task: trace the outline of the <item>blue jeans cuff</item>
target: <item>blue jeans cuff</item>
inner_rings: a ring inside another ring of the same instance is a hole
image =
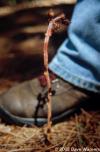
[[[78,88],[83,88],[83,89],[97,93],[100,93],[100,84],[99,84],[95,82],[89,81],[85,79],[84,79],[80,76],[79,75],[75,75],[75,74],[70,72],[70,70],[66,68],[65,70],[64,65],[61,64],[63,63],[58,63],[56,59],[56,56],[51,63],[49,65],[49,69],[57,75],[67,82],[68,82],[74,85],[75,86],[80,87]]]

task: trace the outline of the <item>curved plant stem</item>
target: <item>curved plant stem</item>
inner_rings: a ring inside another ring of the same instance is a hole
[[[53,33],[55,26],[56,24],[57,26],[56,22],[57,24],[60,20],[65,19],[65,18],[64,14],[62,14],[56,17],[50,21],[48,26],[47,31],[45,35],[44,46],[43,50],[44,56],[44,69],[45,67],[44,75],[46,76],[48,91],[48,95],[47,97],[48,101],[47,99],[48,113],[48,118],[47,129],[46,134],[47,132],[47,139],[49,139],[51,131],[51,127],[52,123],[51,118],[52,120],[52,114],[51,101],[52,103],[51,94],[51,84],[49,75],[48,64],[48,50],[49,40]]]

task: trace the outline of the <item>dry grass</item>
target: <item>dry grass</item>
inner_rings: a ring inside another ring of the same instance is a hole
[[[0,152],[52,152],[57,151],[55,152],[62,151],[68,151],[70,152],[72,150],[69,148],[80,148],[81,150],[86,147],[93,148],[95,148],[98,152],[100,149],[100,113],[98,112],[89,112],[89,113],[83,110],[82,111],[80,115],[76,115],[64,122],[56,124],[57,125],[52,126],[52,134],[51,138],[50,143],[46,143],[45,138],[43,133],[45,128],[45,126],[39,128],[35,126],[31,127],[27,127],[23,126],[23,127],[16,126],[12,126],[1,124],[0,127]]]

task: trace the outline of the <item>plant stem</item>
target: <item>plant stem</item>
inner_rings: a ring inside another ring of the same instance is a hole
[[[43,48],[44,52],[44,65],[45,69],[44,73],[46,77],[48,90],[48,98],[47,96],[48,100],[47,104],[48,106],[48,121],[47,134],[51,132],[51,127],[52,123],[51,120],[52,114],[51,110],[52,112],[51,105],[51,84],[49,75],[48,64],[48,48],[49,40],[52,34],[52,30],[53,26],[52,22],[50,22],[46,33],[45,35],[44,46],[44,50]]]
[[[51,129],[52,121],[51,122],[52,116],[52,108],[51,103],[52,105],[51,94],[51,84],[49,75],[48,62],[48,48],[50,37],[52,36],[54,28],[56,27],[53,27],[57,24],[55,23],[58,22],[60,20],[65,18],[64,15],[65,14],[62,14],[58,16],[50,21],[48,26],[47,31],[45,35],[44,46],[43,50],[44,56],[44,65],[45,69],[44,74],[46,77],[48,90],[48,94],[47,99],[48,99],[47,103],[48,109],[48,116],[47,129],[47,133],[46,131],[47,135],[47,140],[51,139],[50,138]]]

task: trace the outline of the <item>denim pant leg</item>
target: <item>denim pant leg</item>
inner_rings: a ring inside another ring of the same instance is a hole
[[[68,39],[66,39],[59,49],[57,53],[49,65],[49,68],[55,73],[66,81],[71,83],[75,85],[76,86],[83,88],[90,91],[96,92],[100,92],[100,0],[78,0],[76,5],[74,11],[72,18],[71,23],[68,30]]]

